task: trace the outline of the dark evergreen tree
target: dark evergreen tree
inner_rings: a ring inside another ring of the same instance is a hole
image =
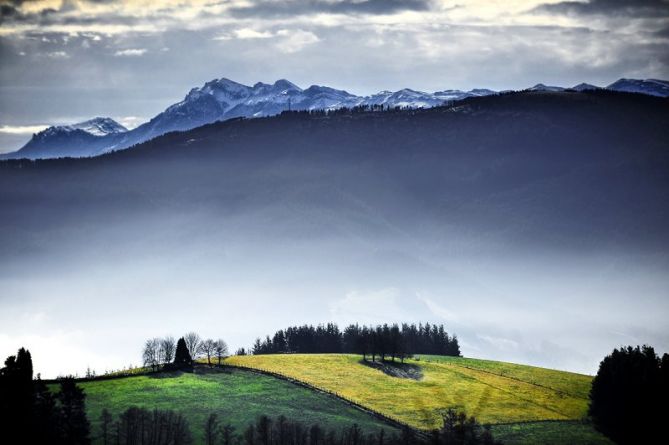
[[[43,443],[58,442],[59,434],[59,418],[56,409],[56,401],[54,395],[39,377],[34,381],[33,416],[33,428],[30,429],[34,432],[35,443]]]
[[[221,433],[221,429],[217,414],[212,412],[207,419],[204,430],[205,442],[206,445],[217,445],[219,442],[218,438]]]
[[[28,431],[32,423],[33,403],[33,370],[30,352],[23,348],[20,348],[16,356],[10,356],[6,359],[4,367],[0,369],[0,416],[7,425],[11,425],[19,431]]]
[[[251,350],[252,354],[256,355],[266,353],[262,351],[265,349],[264,348],[261,342],[260,338],[257,338]]]
[[[227,424],[222,428],[221,433],[222,440],[221,441],[222,445],[232,445],[234,441],[235,442],[236,442],[235,429],[234,427],[228,424]]]
[[[193,361],[191,356],[186,345],[186,342],[182,336],[177,342],[174,361],[174,365],[178,368],[182,369],[192,367]]]
[[[256,440],[259,445],[270,445],[272,438],[272,422],[268,416],[264,415],[258,419],[256,425]]]
[[[101,438],[103,445],[109,445],[111,438],[111,424],[113,419],[111,414],[105,407],[101,413],[100,418],[101,434]]]
[[[60,381],[60,391],[57,397],[60,409],[60,430],[63,443],[74,445],[82,445],[90,443],[90,426],[86,416],[85,401],[85,395],[83,390],[77,386],[73,378],[69,377]]]

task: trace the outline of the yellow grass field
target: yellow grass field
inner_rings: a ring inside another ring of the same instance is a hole
[[[382,371],[362,364],[360,356],[339,354],[280,354],[276,355],[237,356],[226,358],[226,364],[275,373],[333,393],[419,429],[430,429],[441,427],[441,414],[449,408],[463,409],[482,423],[494,424],[546,420],[572,420],[584,418],[587,410],[587,397],[592,377],[584,375],[527,366],[481,360],[447,357],[424,356],[417,360],[408,360],[407,363],[418,366],[422,372],[422,378],[418,380],[388,375]]]

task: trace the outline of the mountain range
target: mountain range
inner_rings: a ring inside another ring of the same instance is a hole
[[[28,143],[16,152],[5,154],[0,159],[27,158],[89,157],[124,149],[170,132],[187,130],[211,123],[240,117],[251,118],[275,115],[287,110],[331,110],[361,106],[377,106],[387,108],[429,108],[472,97],[488,96],[499,92],[487,89],[473,89],[469,91],[446,90],[429,93],[406,88],[398,91],[384,91],[368,96],[360,96],[325,86],[312,85],[305,90],[284,79],[269,84],[260,82],[252,86],[244,85],[222,77],[206,83],[201,87],[191,89],[182,101],[172,105],[149,121],[130,131],[109,117],[98,117],[78,124],[50,127],[34,135]],[[608,90],[645,94],[662,97],[669,97],[669,81],[656,80],[621,79],[604,88]],[[571,88],[537,84],[526,91],[556,92],[572,90],[581,91],[601,89],[593,85],[582,83]]]

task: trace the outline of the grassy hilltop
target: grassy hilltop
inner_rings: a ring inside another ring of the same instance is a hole
[[[101,409],[106,408],[116,415],[131,406],[177,410],[185,415],[199,444],[206,417],[213,412],[240,431],[262,414],[286,417],[307,424],[318,422],[327,428],[339,429],[356,423],[369,433],[384,428],[389,432],[397,430],[376,416],[324,391],[333,393],[360,406],[421,430],[440,427],[442,413],[449,408],[463,409],[482,423],[492,424],[494,436],[508,444],[551,444],[556,445],[611,444],[583,420],[587,411],[591,376],[509,363],[444,356],[420,356],[401,365],[371,365],[362,363],[360,356],[341,354],[277,354],[228,357],[224,364],[248,369],[214,369],[198,366],[195,373],[173,372],[79,383],[87,393],[88,412],[94,437],[98,433]]]
[[[227,359],[227,364],[279,374],[337,394],[354,402],[419,429],[432,429],[440,426],[442,413],[450,407],[463,409],[483,423],[493,424],[496,436],[508,443],[552,443],[556,444],[611,443],[581,421],[586,416],[591,376],[509,363],[441,356],[421,356],[416,360],[408,360],[398,373],[386,367],[385,371],[362,364],[360,356],[334,354],[278,355],[233,356]],[[390,374],[407,375],[399,377]]]
[[[432,429],[441,426],[441,415],[448,407],[459,407],[483,423],[501,423],[544,420],[572,420],[584,417],[587,410],[587,396],[591,377],[577,374],[491,362],[450,357],[437,358],[432,356],[420,361],[408,360],[406,364],[417,368],[422,375],[420,379],[395,377],[375,368],[361,364],[359,355],[319,354],[311,355],[285,354],[272,355],[234,356],[225,361],[229,364],[275,372],[332,392],[420,429]]]

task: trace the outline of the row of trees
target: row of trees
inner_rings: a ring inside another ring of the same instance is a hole
[[[210,414],[203,427],[203,444],[208,445],[405,445],[493,445],[500,443],[494,440],[489,428],[484,428],[472,417],[467,417],[464,413],[449,410],[444,417],[443,427],[432,432],[429,438],[417,435],[411,428],[405,427],[398,433],[388,433],[383,428],[375,433],[366,432],[356,424],[339,430],[328,429],[318,423],[307,425],[280,416],[274,419],[264,415],[239,432],[230,423],[224,423],[216,413]],[[119,415],[117,421],[105,408],[100,417],[101,433],[99,437],[102,444],[131,445],[137,444],[148,445],[184,445],[194,443],[190,427],[184,415],[171,411],[131,407]]]
[[[314,109],[296,110],[292,109],[282,111],[281,116],[292,115],[327,116],[357,114],[373,112],[397,112],[420,109],[416,107],[384,104],[364,104],[348,107],[344,107],[332,109]],[[453,102],[451,101],[444,101],[443,106]]]
[[[263,340],[257,338],[252,349],[252,354],[299,353],[355,353],[363,355],[364,360],[369,355],[375,361],[377,356],[384,360],[389,357],[394,361],[397,357],[401,360],[414,354],[427,354],[461,356],[457,336],[449,336],[443,325],[429,324],[387,324],[372,326],[349,325],[342,332],[334,322],[317,326],[309,325],[297,326],[277,331],[272,337],[268,336]]]
[[[85,409],[85,395],[82,389],[77,386],[73,378],[60,379],[60,390],[56,393],[52,392],[39,377],[33,381],[33,369],[31,353],[22,347],[15,356],[11,356],[6,359],[4,367],[0,369],[0,421],[6,426],[1,429],[0,441],[4,443],[30,443],[64,445],[82,445],[90,443],[89,434],[90,428]]]
[[[209,365],[212,365],[212,359],[217,359],[219,366],[223,358],[228,355],[228,347],[226,342],[222,339],[214,340],[210,338],[202,339],[196,332],[189,332],[177,341],[171,336],[149,339],[145,342],[142,354],[144,366],[156,370],[167,365],[190,366],[194,360],[206,357]]]
[[[100,418],[100,428],[99,443],[106,445],[186,445],[192,443],[192,436],[189,424],[185,417],[181,414],[173,411],[156,409],[152,410],[134,407],[130,407],[119,415],[116,421],[107,409],[103,409]]]

